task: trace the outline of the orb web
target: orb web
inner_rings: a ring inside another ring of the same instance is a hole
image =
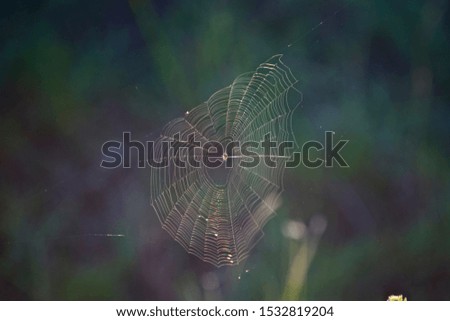
[[[283,177],[285,162],[291,155],[278,155],[278,149],[271,150],[271,158],[279,158],[275,167],[269,167],[262,161],[256,166],[247,168],[235,164],[226,172],[225,179],[219,183],[212,177],[212,171],[223,171],[223,168],[209,169],[202,164],[198,166],[191,166],[187,161],[189,157],[202,158],[196,147],[191,145],[195,152],[190,154],[187,148],[179,150],[177,157],[186,163],[185,167],[175,166],[175,155],[168,153],[168,166],[161,168],[151,167],[151,203],[164,229],[191,254],[218,267],[238,264],[248,257],[250,251],[263,235],[263,227],[278,207],[278,199],[283,189]],[[179,133],[179,141],[189,142],[189,138],[193,136],[203,145],[209,141],[223,142],[228,139],[242,143],[248,141],[261,142],[266,134],[270,134],[271,140],[278,144],[284,141],[295,141],[292,129],[292,113],[301,101],[294,105],[289,103],[289,92],[301,93],[293,86],[298,82],[290,70],[281,60],[282,55],[277,55],[264,62],[255,71],[239,75],[231,85],[216,92],[205,102],[185,113],[184,117],[174,119],[165,126],[154,148],[155,158],[164,159],[163,142],[173,142],[175,134]],[[234,156],[224,154],[222,159],[244,157],[237,152]],[[257,154],[261,159],[269,155]]]

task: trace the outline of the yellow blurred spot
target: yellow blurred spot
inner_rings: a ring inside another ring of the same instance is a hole
[[[407,298],[402,295],[391,295],[389,296],[387,301],[407,301]]]

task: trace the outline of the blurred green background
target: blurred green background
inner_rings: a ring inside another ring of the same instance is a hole
[[[189,299],[262,300],[295,299],[318,300],[386,300],[389,294],[404,294],[411,300],[450,300],[450,173],[449,169],[450,73],[449,10],[447,1],[340,1],[336,0],[302,1],[67,1],[47,1],[14,1],[3,4],[0,13],[0,127],[1,131],[0,242],[0,299],[51,300],[156,300]],[[298,88],[304,93],[302,106],[294,115],[295,136],[299,143],[312,139],[323,140],[324,130],[334,130],[337,137],[350,140],[342,153],[351,168],[287,169],[282,207],[264,229],[266,236],[257,244],[248,260],[239,266],[218,269],[190,256],[163,231],[149,203],[149,169],[100,169],[101,145],[107,140],[120,139],[123,131],[131,131],[134,139],[146,139],[158,134],[164,124],[207,99],[213,92],[230,84],[237,75],[253,69],[276,53],[285,53],[284,60],[299,80]],[[125,234],[121,237],[100,237],[96,234]]]

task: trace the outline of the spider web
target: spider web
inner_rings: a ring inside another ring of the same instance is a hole
[[[227,174],[224,182],[219,183],[212,178],[211,171],[203,165],[197,168],[186,163],[185,167],[174,166],[174,154],[169,154],[169,167],[151,169],[151,203],[164,229],[191,254],[218,267],[238,264],[248,257],[250,251],[263,235],[263,226],[275,212],[280,194],[283,190],[284,158],[273,149],[270,157],[280,157],[276,167],[269,167],[262,161],[255,167],[249,168],[233,165]],[[265,134],[270,133],[272,141],[279,143],[287,140],[295,142],[292,129],[292,114],[299,102],[294,107],[290,106],[288,96],[289,92],[301,93],[293,86],[298,82],[290,70],[281,60],[282,55],[276,55],[260,65],[255,71],[239,75],[231,85],[216,92],[206,101],[185,114],[183,118],[176,118],[166,125],[154,148],[155,158],[164,158],[162,143],[174,141],[173,136],[178,133],[181,141],[188,141],[189,136],[194,134],[196,139],[203,145],[208,141],[217,141],[222,142],[228,139],[242,143],[246,141],[261,142]],[[188,149],[180,149],[178,158],[185,161],[189,156]],[[238,154],[234,158],[245,157]],[[262,153],[259,157],[268,157]]]

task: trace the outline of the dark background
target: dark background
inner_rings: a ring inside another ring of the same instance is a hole
[[[0,11],[0,126],[1,130],[0,243],[0,298],[27,300],[232,299],[385,300],[389,294],[404,294],[411,300],[450,300],[450,235],[449,106],[450,42],[448,2],[444,1],[192,1],[108,1],[14,1],[2,4]],[[217,269],[188,254],[163,231],[150,205],[149,169],[100,169],[101,145],[109,139],[120,139],[123,131],[131,131],[134,139],[144,139],[158,134],[164,124],[207,99],[213,92],[230,84],[237,75],[251,70],[276,53],[285,53],[284,59],[298,79],[303,96],[302,107],[293,115],[297,142],[323,138],[325,129],[336,131],[336,137],[350,140],[342,153],[351,168],[289,169],[285,176],[286,189],[277,215],[264,227],[265,237],[257,244],[248,260],[239,266]],[[121,237],[97,236],[97,234],[125,234]]]

